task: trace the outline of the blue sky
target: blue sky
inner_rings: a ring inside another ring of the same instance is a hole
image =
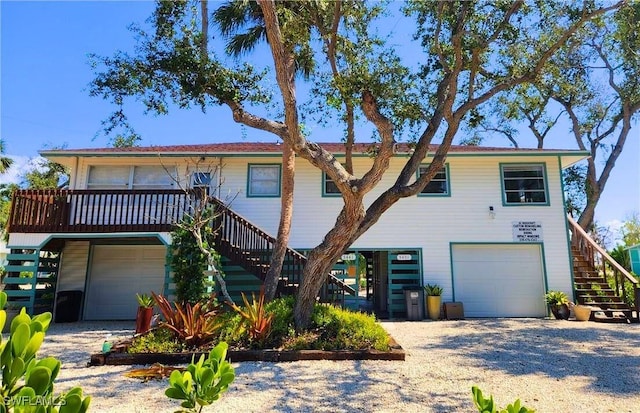
[[[110,55],[118,49],[131,50],[134,41],[126,26],[134,22],[143,22],[153,10],[153,3],[148,1],[56,2],[4,1],[0,2],[0,132],[6,146],[6,153],[16,158],[18,165],[37,155],[37,151],[48,147],[66,145],[70,148],[107,146],[108,140],[103,136],[96,136],[101,122],[113,109],[106,101],[90,97],[87,88],[93,74],[88,62],[88,54]],[[145,116],[134,108],[129,114],[137,130],[143,137],[142,145],[219,142],[273,140],[270,136],[243,129],[232,120],[227,108],[216,108],[204,114],[198,109],[175,111],[164,117]],[[621,220],[629,213],[640,210],[640,125],[635,125],[624,151],[616,165],[596,213],[597,220],[602,223]],[[572,149],[576,147],[567,129],[565,136],[555,135],[547,147]],[[335,141],[340,138],[335,129],[323,137],[313,137],[320,141]],[[13,173],[0,178],[0,182],[15,178],[19,168],[14,168]],[[534,139],[524,137],[520,146],[534,146]],[[497,146],[509,146],[505,140],[495,140],[488,143]]]

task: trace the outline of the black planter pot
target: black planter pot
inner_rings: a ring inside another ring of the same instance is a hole
[[[570,310],[567,304],[562,304],[560,305],[552,305],[550,306],[552,314],[553,314],[556,319],[567,320],[569,319],[570,314]]]

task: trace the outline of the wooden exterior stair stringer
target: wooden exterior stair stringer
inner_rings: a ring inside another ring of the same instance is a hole
[[[640,289],[638,281],[627,271],[621,266],[580,227],[572,218],[568,217],[571,234],[571,250],[573,258],[574,290],[577,304],[592,307],[591,320],[603,322],[639,322]]]

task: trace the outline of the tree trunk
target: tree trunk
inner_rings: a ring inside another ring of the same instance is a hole
[[[592,157],[588,159],[588,165],[586,178],[586,204],[578,219],[577,223],[586,231],[589,232],[594,223],[595,209],[602,193],[597,177],[596,166],[594,160],[595,154],[595,150],[592,149]]]
[[[282,157],[283,165],[282,177],[281,212],[277,238],[271,257],[270,267],[265,279],[265,297],[267,301],[271,301],[275,297],[283,264],[289,241],[292,215],[293,213],[293,199],[295,164],[295,154],[290,144],[284,141],[282,147],[283,153]]]
[[[339,216],[333,229],[328,232],[321,244],[311,251],[304,269],[302,281],[297,293],[294,314],[296,329],[301,332],[308,327],[316,298],[322,285],[327,279],[329,273],[336,261],[351,244],[354,240],[354,236],[360,224],[364,218],[364,208],[361,198],[350,195],[349,199],[345,199],[345,206]]]

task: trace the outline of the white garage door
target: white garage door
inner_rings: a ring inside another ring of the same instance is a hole
[[[454,245],[452,251],[454,291],[455,300],[463,303],[465,317],[543,317],[546,313],[544,298],[544,279],[540,245],[506,245],[502,244],[486,245]]]
[[[92,257],[85,306],[84,320],[126,320],[135,319],[138,305],[135,294],[140,293],[150,294],[151,290],[161,294],[164,282],[166,247],[153,245],[144,246],[134,245],[123,246],[119,245],[95,245],[92,250]]]

